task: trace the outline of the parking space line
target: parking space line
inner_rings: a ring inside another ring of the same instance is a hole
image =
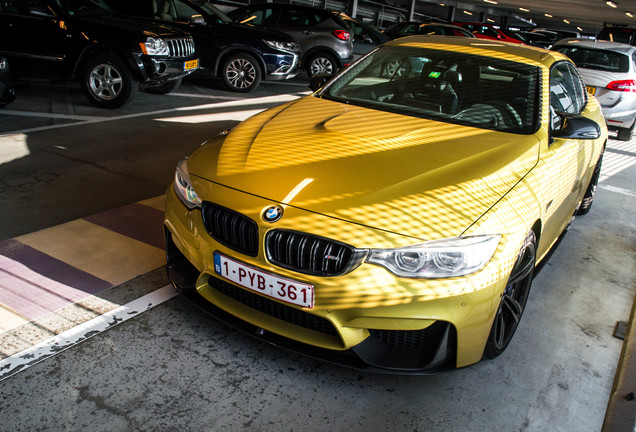
[[[15,131],[1,132],[0,136],[15,134],[24,134],[55,129],[87,125],[105,122],[130,119],[140,117],[159,115],[188,111],[234,107],[236,106],[277,104],[291,101],[310,93],[310,92],[295,93],[236,100],[192,106],[180,107],[153,111],[137,113],[111,117],[92,117],[88,120],[72,123],[45,126],[26,129]],[[6,111],[0,111],[0,115],[9,113]]]
[[[45,118],[60,119],[77,120],[81,121],[92,120],[103,120],[108,119],[108,117],[98,116],[90,116],[78,115],[62,114],[50,113],[36,112],[24,111],[8,110],[4,109],[1,114],[8,115],[26,117],[34,117]]]
[[[177,293],[171,285],[167,285],[128,303],[118,307],[102,315],[57,335],[52,338],[5,359],[0,360],[0,381],[10,377],[40,362],[72,347],[119,324],[139,315],[148,310],[175,297]]]

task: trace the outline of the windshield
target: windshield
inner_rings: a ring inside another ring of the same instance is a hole
[[[407,47],[383,46],[344,72],[317,96],[332,100],[375,109],[447,122],[516,133],[533,133],[537,128],[539,67],[489,57],[470,55],[454,52]]]
[[[193,0],[193,2],[203,9],[207,13],[209,17],[216,21],[218,23],[234,23],[231,19],[220,10],[205,0]]]
[[[629,71],[629,65],[630,57],[620,53],[609,51],[570,46],[558,47],[558,51],[566,55],[580,68],[589,69],[612,72],[620,72],[624,73]]]
[[[112,9],[101,0],[56,0],[56,3],[70,15],[83,16],[100,16],[107,15],[111,16],[115,14]]]

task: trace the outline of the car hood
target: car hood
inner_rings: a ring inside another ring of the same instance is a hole
[[[143,19],[135,19],[106,15],[96,17],[84,17],[76,16],[72,18],[72,22],[75,27],[81,26],[85,31],[92,32],[112,32],[116,29],[128,34],[134,34],[145,40],[146,37],[185,37],[189,34],[179,29],[147,20]]]
[[[533,135],[517,135],[440,122],[364,108],[309,96],[256,115],[236,127],[226,136],[217,137],[201,147],[188,159],[188,168],[191,175],[275,202],[363,225],[420,239],[429,239],[460,235],[503,196],[538,162],[539,140]],[[215,200],[203,195],[202,200]]]

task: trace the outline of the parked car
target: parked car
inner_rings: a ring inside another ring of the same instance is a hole
[[[227,88],[232,91],[248,92],[257,88],[261,80],[284,80],[296,76],[300,51],[297,43],[289,36],[279,32],[236,24],[220,10],[204,0],[104,0],[124,15],[150,19],[179,28],[190,33],[193,37],[202,70],[211,76],[220,77]]]
[[[636,116],[636,47],[622,43],[584,39],[564,39],[554,44],[553,49],[567,55],[576,65],[586,85],[588,92],[596,97],[600,103],[607,125],[613,130],[617,130],[619,140],[630,140],[633,134]]]
[[[178,80],[196,70],[198,63],[192,39],[187,33],[173,28],[117,18],[112,10],[99,0],[75,0],[71,3],[65,0],[0,1],[0,54],[7,58],[15,75],[55,76],[79,80],[89,101],[98,107],[117,108],[131,101],[135,96],[140,85],[161,90],[173,80]]]
[[[491,25],[482,23],[460,22],[454,22],[453,24],[464,28],[468,30],[472,33],[478,38],[490,40],[496,40],[513,43],[524,44],[524,42],[516,38],[508,36],[502,31],[498,29]]]
[[[358,58],[362,55],[367,53],[382,43],[388,42],[390,38],[372,26],[355,19],[344,16],[342,18],[350,29],[353,37],[353,48],[354,58]]]
[[[5,106],[12,102],[15,98],[14,78],[12,74],[9,69],[8,61],[4,57],[0,56],[0,108]]]
[[[634,45],[636,45],[636,29],[627,27],[604,27],[599,33],[597,37],[598,40],[603,40]]]
[[[501,31],[507,35],[515,38],[520,40],[526,44],[546,49],[550,49],[554,42],[551,38],[544,34],[525,31],[519,30],[515,31],[502,29]]]
[[[256,337],[313,357],[362,369],[398,373],[435,373],[500,355],[511,342],[529,296],[535,266],[544,259],[574,215],[590,211],[608,134],[597,100],[588,96],[574,64],[560,53],[516,45],[465,38],[416,36],[389,41],[346,69],[313,94],[263,112],[208,141],[177,166],[174,181],[166,193],[165,231],[168,275],[179,291],[216,317]],[[399,76],[384,76],[384,64],[395,59],[421,66]],[[559,100],[543,98],[552,92],[563,96]],[[312,86],[323,78],[318,76],[311,79]]]
[[[436,23],[427,23],[425,24],[417,22],[401,22],[393,25],[384,30],[384,34],[393,39],[400,37],[415,35],[441,35],[445,36],[476,37],[469,31],[461,27],[452,24]]]
[[[264,27],[279,30],[289,35],[300,44],[302,55],[300,65],[311,76],[318,73],[333,73],[353,62],[353,39],[350,28],[339,13],[311,7],[289,4],[269,3],[252,4],[238,8],[228,14],[235,22],[246,23],[258,27]]]

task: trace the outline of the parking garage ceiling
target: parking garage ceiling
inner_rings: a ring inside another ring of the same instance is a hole
[[[448,1],[440,0],[435,2],[425,1],[430,6],[455,6],[455,21],[479,21],[481,13],[498,22],[500,16],[507,15],[513,18],[513,22],[517,25],[525,24],[548,28],[576,31],[581,31],[587,34],[595,34],[605,25],[609,24],[636,27],[636,0],[480,0],[474,0]],[[427,5],[422,4],[426,10]]]

